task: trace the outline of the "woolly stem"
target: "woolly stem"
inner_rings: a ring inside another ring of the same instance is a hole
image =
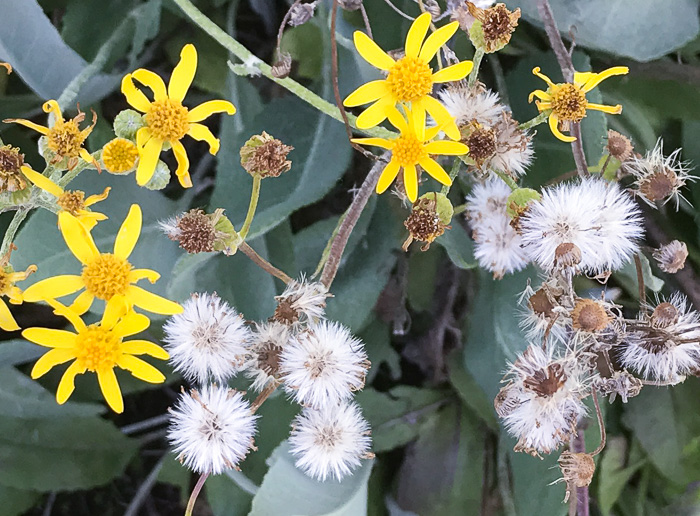
[[[453,184],[455,179],[458,175],[461,163],[461,159],[455,157],[451,170],[449,174],[451,181],[450,185],[443,185],[440,193],[444,195],[448,194]]]
[[[508,175],[499,171],[494,169],[493,172],[509,186],[513,191],[518,189],[519,187],[512,178]]]
[[[549,111],[545,111],[540,113],[535,117],[528,121],[522,123],[517,127],[522,131],[524,131],[541,124],[542,123],[546,122],[549,115]]]
[[[184,516],[192,516],[193,511],[196,500],[200,492],[203,487],[205,482],[209,475],[209,473],[203,473],[200,477],[192,492],[187,506],[186,511]]]
[[[469,76],[468,81],[468,87],[473,88],[476,83],[478,76],[480,66],[485,53],[482,48],[477,48],[473,58],[473,67]]]
[[[2,245],[0,248],[0,256],[5,256],[8,252],[18,230],[21,224],[26,218],[30,210],[27,208],[21,208],[16,211],[14,216],[7,229],[3,238]]]
[[[253,183],[250,201],[248,211],[243,225],[239,234],[239,235],[244,241],[249,232],[256,210],[260,193],[261,181],[262,179],[260,175],[256,174],[253,177]]]
[[[239,244],[238,249],[251,259],[254,263],[267,272],[287,284],[292,281],[292,278],[282,271],[274,266],[262,257],[246,243],[244,242]]]

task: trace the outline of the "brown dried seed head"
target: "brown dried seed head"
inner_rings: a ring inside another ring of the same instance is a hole
[[[309,21],[313,17],[315,10],[317,2],[316,1],[304,4],[297,4],[292,6],[288,22],[290,26],[295,27],[303,24]]]
[[[473,120],[462,129],[464,136],[462,140],[469,148],[468,157],[475,161],[477,166],[481,167],[486,161],[495,155],[497,148],[497,137],[495,132]]]
[[[19,152],[19,148],[15,148],[9,145],[0,146],[0,192],[13,192],[24,189],[27,184],[25,179],[21,172],[21,168],[24,164],[24,155]]]
[[[65,211],[77,217],[79,211],[85,209],[84,198],[85,200],[85,194],[81,191],[65,191],[57,200],[58,206]]]
[[[655,171],[654,173],[642,179],[639,184],[639,193],[647,199],[652,202],[662,201],[670,197],[681,185],[675,171],[670,168],[665,167]]]
[[[500,418],[504,418],[514,410],[520,403],[518,397],[514,391],[513,387],[509,384],[501,388],[494,400],[494,409]]]
[[[684,268],[688,253],[687,245],[683,242],[675,240],[661,247],[653,252],[652,256],[657,262],[661,270],[668,273],[675,273]]]
[[[278,61],[272,66],[271,70],[271,74],[275,77],[280,79],[287,78],[291,72],[292,60],[291,54],[285,52],[281,52]]]
[[[662,302],[654,310],[651,316],[651,325],[656,328],[666,328],[677,322],[679,318],[679,313],[677,308],[672,304],[668,302]]]
[[[554,309],[557,304],[547,292],[544,288],[541,288],[533,294],[528,300],[529,305],[530,307],[536,315],[550,318],[554,316]]]
[[[549,397],[555,394],[566,382],[568,378],[561,363],[552,363],[545,369],[535,371],[533,375],[528,377],[523,380],[524,387],[534,392],[541,397]]]
[[[262,135],[256,135],[250,138],[240,150],[241,163],[245,170],[253,176],[257,175],[263,178],[268,177],[277,177],[283,173],[291,169],[292,162],[287,159],[287,155],[294,148],[284,144],[267,133],[263,131]]]
[[[586,453],[575,453],[568,451],[564,451],[558,460],[561,471],[567,487],[566,494],[564,502],[568,501],[570,495],[575,488],[586,487],[590,485],[595,471],[595,463],[591,455]]]
[[[576,303],[572,312],[571,311],[572,324],[575,329],[582,330],[588,332],[596,332],[601,331],[606,328],[613,318],[607,311],[601,302],[591,299],[578,299]]]
[[[404,225],[409,232],[409,235],[403,246],[404,251],[407,251],[410,244],[414,239],[426,243],[421,249],[425,251],[434,240],[445,232],[449,228],[441,219],[440,215],[437,210],[437,203],[428,195],[418,199],[414,205],[411,213],[404,222]]]
[[[177,227],[178,231],[174,235],[168,234],[169,238],[179,242],[180,247],[189,253],[211,252],[214,251],[214,244],[216,240],[217,234],[214,224],[210,216],[200,209],[192,209],[181,216],[177,221]]]
[[[521,16],[521,12],[519,8],[514,11],[509,11],[503,3],[499,3],[487,9],[480,9],[470,2],[466,2],[470,13],[481,22],[485,47],[485,52],[490,53],[499,50],[508,44]]]
[[[298,300],[295,298],[283,297],[278,300],[278,305],[275,310],[273,317],[273,319],[283,324],[290,325],[299,321],[299,311],[294,307],[294,303]]]
[[[562,243],[555,249],[554,264],[555,267],[564,268],[573,267],[579,264],[581,260],[581,251],[574,243]]]
[[[608,130],[608,138],[607,149],[610,155],[622,162],[624,162],[632,156],[634,149],[630,139],[620,133],[613,130]]]

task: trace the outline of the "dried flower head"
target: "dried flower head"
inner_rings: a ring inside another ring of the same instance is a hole
[[[600,301],[592,299],[578,299],[575,304],[573,309],[570,314],[573,328],[584,332],[595,333],[603,330],[612,322],[612,317],[604,303]]]
[[[531,341],[541,341],[546,331],[556,340],[562,339],[566,332],[567,310],[561,306],[560,301],[565,291],[553,278],[543,284],[535,291],[529,283],[519,298],[520,312],[520,326],[525,332],[526,338]]]
[[[689,174],[688,164],[679,160],[681,149],[677,149],[667,157],[663,155],[663,140],[659,139],[654,148],[643,157],[635,157],[625,163],[625,170],[635,177],[634,192],[638,195],[651,207],[657,207],[657,203],[665,204],[672,199],[675,203],[677,211],[679,209],[680,199],[685,199],[679,190],[689,181],[696,181],[696,177]]]
[[[477,167],[481,167],[495,155],[497,147],[497,136],[495,131],[473,120],[465,126],[460,128],[462,135],[462,140],[469,148],[469,153],[467,158],[474,161]]]
[[[314,479],[323,482],[330,476],[339,481],[361,465],[361,459],[371,459],[375,456],[370,450],[371,442],[369,425],[362,415],[358,406],[353,403],[342,402],[329,404],[319,409],[306,408],[294,419],[289,440],[291,454],[297,458],[296,466]]]
[[[469,29],[469,36],[476,48],[481,48],[487,53],[495,52],[506,46],[510,41],[512,33],[514,32],[521,14],[519,7],[513,11],[508,10],[504,3],[499,3],[491,7],[484,9],[477,7],[474,3],[467,1],[466,4],[469,12],[476,20]]]
[[[675,273],[684,268],[688,253],[687,245],[683,242],[677,240],[673,240],[669,244],[663,245],[654,251],[652,255],[657,262],[661,270],[668,273]]]
[[[24,164],[24,154],[20,153],[20,149],[8,145],[0,146],[0,192],[15,192],[26,188],[26,181],[21,172],[21,168]]]
[[[353,392],[364,388],[366,372],[370,365],[362,342],[351,335],[348,329],[336,323],[322,322],[295,336],[283,350],[281,356],[281,367],[286,391],[300,404],[317,408],[328,406],[350,398]]]
[[[291,72],[292,62],[292,58],[290,53],[284,52],[280,52],[279,57],[275,64],[271,67],[271,73],[274,77],[282,79],[288,77]]]
[[[196,293],[183,304],[183,312],[171,317],[164,326],[166,349],[169,351],[173,368],[190,381],[204,383],[211,379],[224,383],[241,369],[245,360],[247,345],[251,338],[251,334],[242,316],[215,294]]]
[[[246,376],[253,381],[251,388],[259,392],[271,383],[281,383],[281,354],[291,338],[290,326],[274,321],[257,325],[252,335],[246,355],[247,359],[243,368],[246,372]]]
[[[632,155],[634,148],[630,139],[626,136],[614,130],[610,129],[607,136],[607,149],[609,154],[621,162],[627,161]]]
[[[635,377],[626,370],[614,371],[611,377],[607,378],[601,377],[596,378],[593,382],[593,387],[598,391],[604,395],[608,395],[610,403],[614,402],[615,398],[619,395],[623,402],[626,404],[629,398],[637,396],[641,391],[643,384],[641,380]]]
[[[433,192],[422,195],[413,205],[412,212],[404,222],[404,225],[409,232],[409,236],[405,241],[403,245],[403,250],[406,251],[414,239],[425,243],[421,248],[422,251],[426,251],[434,240],[438,237],[444,234],[445,230],[450,228],[449,223],[454,212],[452,205],[446,195],[436,192]]]
[[[290,281],[281,295],[276,297],[278,305],[272,319],[287,325],[314,324],[324,317],[325,313],[326,300],[330,295],[327,288],[322,283],[309,281],[302,276],[298,281]]]
[[[363,0],[338,0],[338,3],[341,8],[348,11],[354,11],[359,9],[362,5]]]
[[[226,387],[213,385],[205,385],[200,391],[192,389],[189,393],[183,392],[171,413],[171,420],[168,437],[180,461],[193,471],[200,474],[219,474],[226,470],[236,468],[254,446],[253,438],[256,431],[256,415],[252,414],[250,406],[241,393]]]
[[[314,2],[297,4],[293,5],[290,11],[289,16],[288,24],[293,27],[305,24],[307,22],[314,16],[317,1],[312,1]]]
[[[160,228],[171,240],[177,241],[182,249],[192,254],[204,252],[225,251],[229,254],[232,247],[235,253],[238,237],[227,217],[224,217],[224,209],[217,209],[210,215],[200,209],[191,209],[191,210],[175,217],[160,222]]]
[[[564,451],[558,460],[558,463],[562,473],[563,479],[566,483],[566,493],[564,503],[567,502],[571,494],[577,488],[586,487],[590,485],[595,471],[595,463],[592,456],[587,453],[576,453],[569,451]]]
[[[257,175],[261,177],[277,177],[283,173],[291,169],[292,162],[287,159],[287,155],[294,148],[284,144],[279,140],[274,138],[270,135],[263,131],[262,135],[255,135],[248,140],[240,150],[241,162],[244,169],[253,176]]]

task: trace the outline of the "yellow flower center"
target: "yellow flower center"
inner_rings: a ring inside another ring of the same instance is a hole
[[[126,260],[118,257],[110,253],[102,253],[96,257],[93,261],[84,266],[82,272],[81,276],[88,292],[100,299],[109,301],[114,295],[125,294],[130,282],[129,278],[132,265]]]
[[[131,141],[124,138],[116,138],[105,145],[102,152],[102,160],[108,172],[119,174],[129,171],[134,167],[138,156],[138,150],[136,144]]]
[[[152,133],[156,138],[165,141],[173,141],[181,139],[189,130],[188,109],[178,101],[167,98],[162,100],[152,102],[150,108],[146,116],[146,122]]]
[[[58,121],[49,131],[47,135],[49,149],[54,152],[57,156],[73,158],[79,156],[79,152],[85,139],[85,135],[82,134],[77,123],[73,120],[69,120],[64,122]]]
[[[94,372],[113,368],[116,364],[121,354],[120,349],[121,339],[115,335],[112,331],[104,329],[98,325],[89,325],[87,329],[79,333],[76,340],[75,347],[76,360],[80,366],[84,367],[88,370]]]
[[[556,88],[552,88],[551,97],[551,103],[553,112],[560,120],[564,121],[579,122],[586,116],[586,108],[588,103],[584,92],[576,85],[569,83],[558,85]]]
[[[85,209],[84,200],[85,194],[81,191],[66,191],[58,198],[57,203],[59,207],[75,216],[78,216],[78,212]]]
[[[403,167],[416,164],[422,159],[428,156],[426,151],[425,151],[423,143],[418,140],[414,135],[401,135],[396,141],[393,151],[393,157],[398,161],[399,165]]]
[[[0,295],[3,295],[7,293],[13,285],[9,278],[8,274],[0,267]]]
[[[432,91],[432,71],[428,64],[425,60],[414,57],[406,56],[395,63],[390,70],[386,80],[395,97],[402,102],[410,102],[418,99],[428,94]]]

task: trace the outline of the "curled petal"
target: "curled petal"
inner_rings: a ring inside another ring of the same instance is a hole
[[[46,135],[49,133],[49,129],[46,127],[24,119],[4,119],[3,122],[6,123],[16,123],[24,126],[34,130],[42,134],[42,135]]]
[[[184,98],[193,80],[197,66],[197,51],[193,44],[187,44],[181,49],[180,60],[174,69],[168,85],[168,97],[181,102]]]
[[[153,270],[147,269],[133,269],[130,273],[129,278],[129,282],[134,283],[144,278],[148,279],[151,284],[155,283],[159,279],[161,275],[157,272]]]
[[[592,103],[587,103],[586,109],[596,110],[604,112],[610,114],[620,114],[622,111],[622,105],[618,104],[619,105],[611,106]]]
[[[150,102],[143,92],[138,89],[133,82],[132,74],[128,74],[123,77],[121,84],[121,90],[129,104],[136,109],[145,113],[150,109]]]
[[[584,75],[584,73],[575,73],[574,82],[580,84],[580,86],[584,92],[588,92],[594,88],[604,80],[615,75],[626,75],[629,71],[628,67],[622,66],[610,68],[599,73],[593,73],[589,75]],[[584,81],[580,83],[579,80]]]
[[[106,187],[102,194],[97,194],[89,196],[85,201],[84,204],[87,207],[91,206],[107,198],[112,187]]]
[[[166,86],[160,76],[151,71],[144,69],[138,69],[131,74],[134,79],[151,89],[154,95],[154,101],[160,101],[167,98]]]
[[[213,114],[223,112],[232,115],[236,113],[236,107],[231,103],[224,100],[212,100],[203,103],[195,107],[188,112],[188,120],[190,123],[199,122],[207,118]]]
[[[577,140],[572,136],[567,136],[562,133],[559,129],[559,120],[553,112],[548,119],[550,129],[556,138],[569,143]]]
[[[59,404],[64,404],[68,399],[74,390],[75,386],[74,384],[75,376],[79,374],[83,374],[86,370],[86,368],[79,365],[77,361],[71,364],[64,373],[59,384],[56,395],[56,399]]]
[[[181,142],[179,140],[170,142],[177,162],[177,168],[175,173],[180,183],[184,188],[188,188],[193,187],[189,173],[189,160],[185,149]]]
[[[541,73],[541,71],[540,67],[537,67],[533,68],[532,73],[547,83],[549,87],[554,87],[555,85],[548,76],[545,75]]]
[[[551,99],[551,95],[542,90],[537,89],[530,93],[528,97],[528,102],[532,102],[535,97],[536,97],[541,100],[546,101],[550,101]]]
[[[197,123],[190,123],[187,134],[198,141],[205,141],[209,146],[209,150],[210,154],[215,155],[217,154],[220,146],[220,142],[205,125]]]

